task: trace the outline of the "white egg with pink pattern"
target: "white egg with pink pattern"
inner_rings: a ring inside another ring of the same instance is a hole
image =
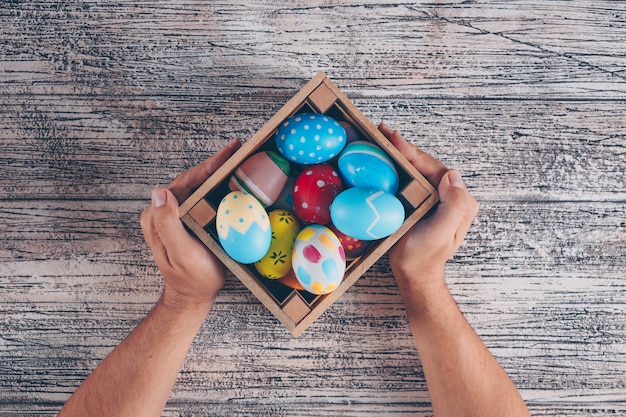
[[[298,282],[309,292],[316,295],[321,295],[329,293],[336,289],[343,279],[346,267],[346,259],[344,250],[339,240],[331,230],[324,226],[313,224],[302,229],[296,238],[293,249],[292,266]]]

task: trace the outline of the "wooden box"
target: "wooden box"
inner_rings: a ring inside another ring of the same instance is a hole
[[[437,192],[428,182],[355,106],[321,71],[292,98],[221,167],[194,192],[179,208],[180,218],[191,232],[197,236],[270,311],[296,338],[351,286],[373,264],[400,238],[438,202]],[[256,270],[254,266],[240,264],[231,259],[222,248],[217,237],[215,222],[218,203],[229,190],[226,185],[233,171],[251,155],[260,150],[275,150],[274,136],[278,127],[291,115],[304,112],[310,112],[327,114],[336,120],[348,122],[358,130],[361,136],[383,148],[395,162],[400,178],[400,188],[397,195],[405,207],[406,218],[399,230],[384,239],[375,241],[361,257],[348,262],[343,282],[330,294],[317,296],[302,290],[293,290],[277,281],[264,278]]]

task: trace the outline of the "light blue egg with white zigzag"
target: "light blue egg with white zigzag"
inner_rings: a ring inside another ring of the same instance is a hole
[[[353,187],[342,192],[335,198],[330,207],[331,219],[335,227],[343,233],[357,239],[370,241],[385,238],[398,230],[405,220],[405,212],[404,207],[398,198],[391,194],[384,191],[369,187]]]

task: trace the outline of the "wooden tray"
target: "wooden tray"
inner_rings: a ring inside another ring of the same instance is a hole
[[[438,194],[431,185],[351,102],[324,73],[320,72],[293,97],[222,166],[195,191],[179,208],[180,218],[192,233],[199,238],[296,338],[351,286],[400,238],[438,202]],[[294,290],[277,281],[263,278],[252,265],[239,264],[229,257],[220,245],[215,228],[216,207],[228,191],[227,182],[234,170],[251,155],[262,150],[275,150],[274,139],[277,128],[291,115],[303,112],[311,112],[327,114],[336,120],[348,122],[357,129],[363,138],[376,144],[386,151],[395,162],[400,178],[400,191],[396,194],[404,204],[407,216],[399,230],[384,239],[373,242],[366,253],[357,259],[348,262],[344,279],[335,291],[329,294],[317,296],[302,290]]]

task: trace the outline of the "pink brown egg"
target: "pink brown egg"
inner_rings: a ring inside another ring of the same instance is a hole
[[[270,151],[256,153],[243,162],[235,171],[231,177],[228,184],[231,191],[243,191],[254,196],[262,205],[265,208],[271,205],[277,200],[284,188],[287,182],[290,170],[290,166],[289,162],[276,152]]]

